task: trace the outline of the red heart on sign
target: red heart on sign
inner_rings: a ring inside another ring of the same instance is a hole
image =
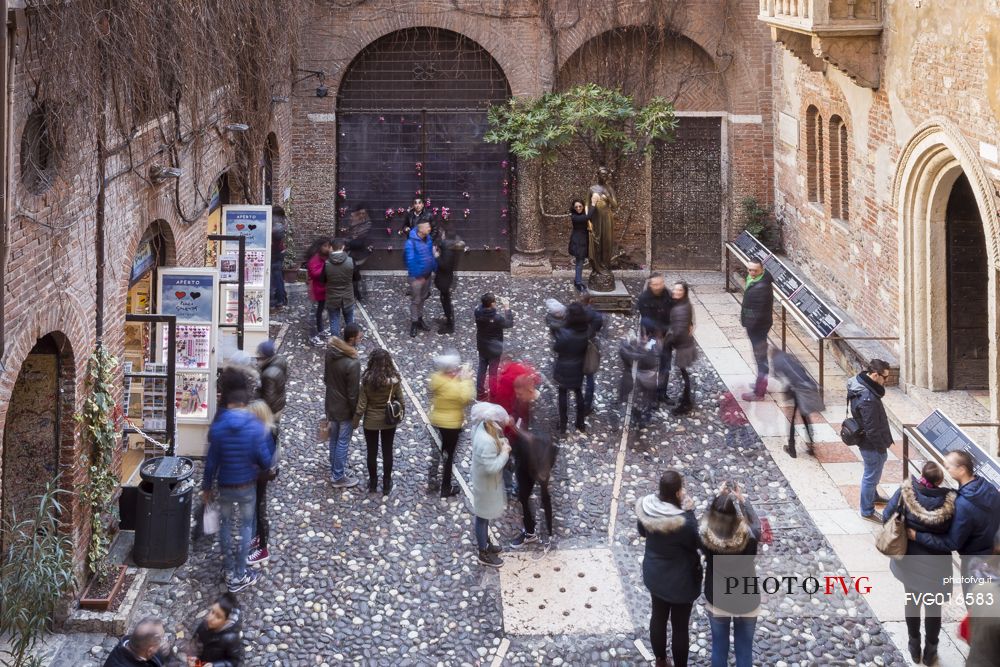
[[[235,226],[237,230],[243,230],[245,226],[245,225],[241,223],[237,223]]]
[[[176,293],[175,291],[175,297],[179,299],[184,298],[182,297],[186,296],[186,292],[181,291],[177,291]]]

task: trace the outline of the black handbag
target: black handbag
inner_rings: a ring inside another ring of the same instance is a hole
[[[397,385],[393,383],[389,397],[386,403],[384,415],[384,424],[388,426],[395,426],[399,424],[402,418],[403,412],[403,407],[401,401],[393,398]]]
[[[848,416],[842,422],[840,433],[841,440],[848,446],[859,446],[865,435],[860,423],[854,414],[848,397],[846,412]]]

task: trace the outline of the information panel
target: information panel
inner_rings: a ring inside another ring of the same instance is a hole
[[[269,331],[270,265],[270,255],[272,208],[266,205],[229,205],[223,207],[222,221],[223,232],[228,235],[239,235],[245,237],[244,324],[244,350],[253,353],[259,343],[268,338]],[[237,319],[238,301],[237,288],[232,285],[226,285],[217,308],[217,323],[235,324]],[[219,258],[220,272],[228,279],[236,279],[238,246],[234,243],[225,242]],[[223,361],[235,351],[232,342],[236,337],[231,331],[224,330],[220,351]]]
[[[744,231],[732,241],[732,245],[742,253],[746,258],[763,263],[766,258],[772,253],[755,237],[746,231]]]
[[[794,293],[790,299],[791,303],[798,309],[819,337],[827,337],[834,333],[842,322],[841,318],[810,289],[806,285],[802,287]]]
[[[939,410],[935,410],[916,427],[916,431],[942,456],[953,451],[966,451],[973,459],[975,468],[974,474],[987,480],[1000,490],[1000,465],[978,446],[972,439],[944,414]]]
[[[802,282],[786,265],[773,255],[763,261],[764,267],[772,277],[773,281],[773,286],[783,295],[788,299],[802,286]]]

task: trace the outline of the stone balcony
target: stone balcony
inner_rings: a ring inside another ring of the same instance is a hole
[[[828,64],[839,69],[860,86],[878,89],[880,72],[880,41],[883,28],[883,0],[759,0],[759,19],[771,27],[772,40],[781,44],[814,71],[823,71]]]

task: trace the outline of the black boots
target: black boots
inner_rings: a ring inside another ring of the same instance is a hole
[[[924,646],[923,657],[923,664],[930,667],[936,665],[938,661],[938,644],[929,642]],[[911,649],[911,656],[912,654],[912,647]]]
[[[410,337],[416,337],[417,334],[418,326],[417,322],[411,322],[410,333]]]
[[[445,335],[454,333],[454,320],[444,320],[440,322],[437,333],[441,335]]]
[[[423,331],[430,331],[430,329],[424,322],[422,317],[417,320],[416,324],[417,328],[418,328]]]

